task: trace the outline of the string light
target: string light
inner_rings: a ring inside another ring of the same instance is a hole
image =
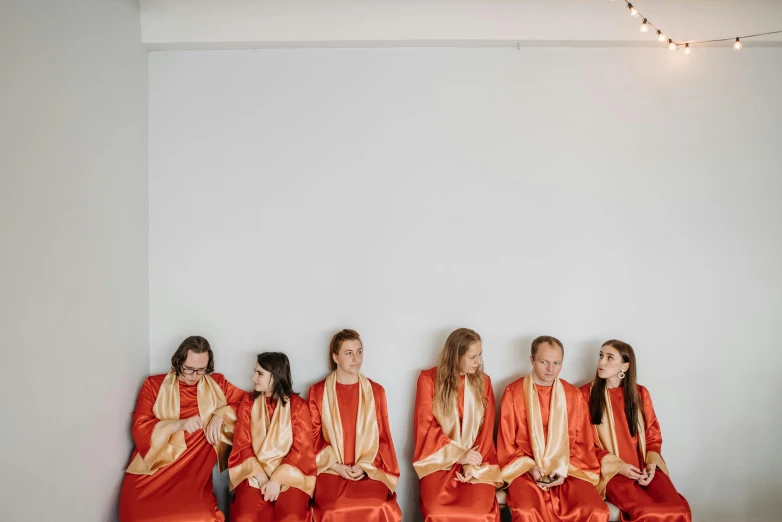
[[[628,0],[624,0],[630,14],[634,17],[642,17],[643,21],[640,27],[640,31],[645,33],[649,32],[649,27],[655,30],[658,40],[663,43],[667,42],[669,50],[676,50],[683,45],[685,54],[691,54],[691,44],[693,45],[732,41],[735,38],[724,38],[708,40],[678,42],[667,36],[658,28],[639,12],[639,10]],[[758,34],[744,35],[736,37],[733,45],[734,49],[739,50],[743,48],[742,38],[752,38],[776,34],[781,34],[782,30],[778,30]]]

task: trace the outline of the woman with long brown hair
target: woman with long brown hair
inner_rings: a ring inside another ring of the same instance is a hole
[[[315,384],[310,389],[308,398],[312,421],[317,469],[317,479],[313,504],[315,522],[351,522],[356,521],[401,522],[402,514],[396,500],[395,491],[399,476],[399,469],[390,430],[386,397],[383,387],[363,376],[360,371],[363,360],[363,342],[355,330],[345,329],[334,335],[330,343],[329,362],[332,372],[326,379]]]
[[[597,372],[593,382],[583,386],[581,390],[588,402],[591,421],[595,428],[595,438],[599,446],[597,451],[601,466],[601,475],[597,490],[623,512],[622,520],[626,522],[691,522],[691,513],[688,503],[676,490],[669,477],[667,466],[661,456],[662,437],[659,424],[654,411],[651,398],[647,389],[636,382],[636,360],[633,348],[627,343],[617,340],[609,340],[603,344],[600,350]]]
[[[254,387],[253,392],[243,400],[239,408],[233,447],[229,460],[230,487],[235,493],[230,510],[230,522],[312,522],[309,502],[315,488],[316,474],[312,438],[312,425],[307,401],[293,392],[289,358],[282,352],[265,352],[258,354],[252,380]]]
[[[495,411],[495,399],[490,379],[482,370],[482,338],[473,330],[461,327],[450,334],[441,352],[438,366],[421,372],[418,380],[414,421],[415,439],[414,466],[420,481],[420,508],[426,522],[445,522],[468,519],[478,522],[499,522],[500,518],[495,489],[503,484],[493,438]]]

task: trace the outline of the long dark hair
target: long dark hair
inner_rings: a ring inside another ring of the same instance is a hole
[[[171,370],[175,371],[178,377],[182,375],[182,368],[187,356],[188,351],[192,351],[195,353],[208,353],[208,362],[206,370],[206,374],[211,374],[214,370],[214,354],[207,339],[201,336],[189,336],[181,343],[171,359]]]
[[[601,347],[610,346],[618,351],[624,363],[629,363],[629,367],[621,384],[624,392],[625,414],[631,436],[637,435],[639,418],[640,398],[636,383],[636,360],[633,348],[627,343],[617,340],[608,340]],[[592,425],[601,424],[606,405],[605,397],[606,379],[602,379],[596,372],[590,395],[589,408]]]
[[[257,363],[265,370],[271,374],[273,381],[273,392],[271,398],[279,400],[282,405],[285,405],[290,397],[294,393],[292,389],[292,380],[289,361],[288,357],[282,352],[265,352],[257,355]],[[251,395],[253,401],[262,394],[254,389]]]

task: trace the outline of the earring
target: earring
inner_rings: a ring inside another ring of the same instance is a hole
[[[617,375],[620,380],[625,378],[625,372],[623,371],[619,371],[621,372]]]

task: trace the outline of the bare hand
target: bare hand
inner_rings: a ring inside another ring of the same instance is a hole
[[[254,477],[257,481],[259,486],[259,488],[263,488],[264,485],[270,480],[269,477],[264,473],[266,472],[262,472],[259,474],[254,476]]]
[[[218,415],[213,415],[205,431],[205,435],[208,442],[213,445],[217,444],[220,440],[220,435],[223,423],[222,419]]]
[[[529,473],[531,477],[536,483],[540,481],[543,475],[543,471],[539,466],[535,466],[529,470],[528,473]]]
[[[203,429],[203,422],[199,416],[195,416],[188,418],[179,420],[175,426],[176,429],[173,431],[186,431],[189,435],[199,430]]]
[[[546,485],[546,486],[550,488],[555,487],[562,485],[565,481],[566,477],[565,475],[560,475],[553,481]]]
[[[646,470],[646,474],[642,476],[641,480],[638,480],[638,484],[642,486],[646,486],[650,484],[655,475],[656,469],[656,464],[648,464]]]
[[[277,500],[279,496],[281,487],[280,483],[274,480],[269,480],[261,489],[265,501],[269,502],[273,502]]]
[[[350,467],[347,467],[346,471],[348,475],[350,475],[352,479],[356,481],[360,480],[364,477],[365,473],[363,469],[358,466],[354,466]]]
[[[354,481],[359,479],[362,477],[356,478],[357,474],[354,467],[350,467],[343,464],[335,463],[328,468],[335,472],[344,479]],[[363,474],[363,470],[361,470],[361,474]]]
[[[630,464],[625,463],[623,467],[619,470],[619,474],[628,478],[632,480],[638,481],[646,476],[646,474],[641,472],[638,468]]]
[[[464,473],[462,473],[458,471],[456,472],[455,479],[459,482],[468,483],[473,476],[472,475],[471,471],[464,469]]]
[[[483,463],[482,456],[479,452],[476,451],[476,448],[473,448],[465,453],[459,461],[458,460],[459,464],[465,465],[467,464],[475,466],[479,466]]]

